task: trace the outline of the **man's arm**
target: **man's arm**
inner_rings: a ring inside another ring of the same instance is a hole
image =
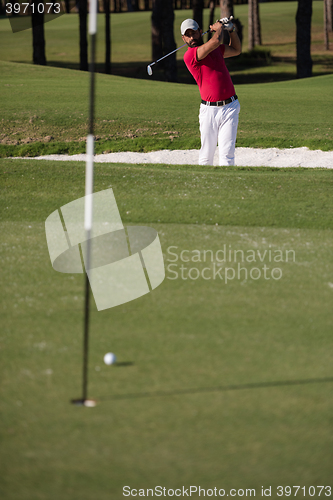
[[[209,41],[198,47],[197,52],[197,60],[199,61],[205,58],[208,54],[214,50],[220,45],[222,44],[223,36],[222,32],[223,28],[221,23],[217,21],[217,22],[210,26],[210,30],[215,32],[213,36]]]
[[[214,50],[220,45],[222,45],[223,37],[223,25],[218,21],[210,26],[210,30],[215,32],[213,36],[209,41],[202,45],[198,47],[197,52],[197,60],[199,61],[205,58],[208,54]],[[229,45],[225,45],[225,49],[224,56],[226,58],[239,55],[241,52],[241,43],[236,31],[232,31],[234,32],[229,32],[230,38]]]
[[[229,32],[230,40],[229,45],[225,45],[224,59],[225,58],[236,56],[240,54],[241,52],[241,44],[240,40],[236,31],[232,31],[234,32]]]

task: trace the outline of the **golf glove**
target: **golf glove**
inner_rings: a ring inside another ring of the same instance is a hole
[[[219,22],[222,23],[224,29],[228,31],[228,32],[232,32],[234,29],[234,25],[232,22],[233,16],[230,16],[230,18],[225,17],[225,18],[220,19]]]

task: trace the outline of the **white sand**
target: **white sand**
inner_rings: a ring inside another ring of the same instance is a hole
[[[306,147],[289,149],[284,149],[270,148],[266,149],[246,148],[236,148],[235,159],[236,166],[262,166],[283,167],[333,168],[333,151],[325,152],[318,150],[310,150]],[[147,153],[127,152],[103,154],[99,154],[95,155],[95,162],[112,163],[124,163],[139,164],[156,163],[177,165],[188,164],[193,165],[198,164],[198,150],[163,150]],[[66,161],[86,161],[86,154],[79,154],[77,155],[51,155],[35,157],[35,159],[40,159]],[[218,165],[218,150],[217,148],[214,159],[214,165]]]

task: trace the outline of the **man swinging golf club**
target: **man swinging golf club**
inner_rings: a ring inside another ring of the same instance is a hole
[[[202,31],[196,21],[187,18],[180,26],[182,37],[188,48],[184,56],[184,61],[199,87],[201,99],[199,118],[201,141],[201,148],[199,154],[199,165],[213,165],[214,153],[218,143],[219,149],[219,165],[223,166],[234,165],[235,147],[240,106],[231,78],[225,63],[224,58],[235,56],[241,54],[241,43],[231,19],[224,18],[210,26],[210,30],[215,33],[210,40],[203,44]],[[223,44],[223,29],[228,30],[230,37],[229,45]]]

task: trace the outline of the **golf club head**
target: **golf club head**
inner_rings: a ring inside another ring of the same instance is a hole
[[[149,76],[152,76],[153,72],[151,67],[149,64],[147,67],[147,72]]]

